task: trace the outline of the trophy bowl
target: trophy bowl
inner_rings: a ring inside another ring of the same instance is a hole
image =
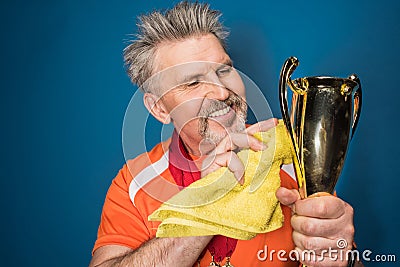
[[[283,120],[292,143],[292,149],[296,175],[299,187],[300,196],[303,198],[319,192],[326,192],[332,194],[343,167],[350,140],[354,134],[360,116],[362,100],[362,92],[359,78],[354,73],[347,78],[329,77],[325,76],[305,77],[291,80],[291,75],[300,62],[294,57],[290,57],[283,65],[280,76],[279,89],[280,104]],[[289,108],[287,100],[287,86],[293,91],[292,100]]]

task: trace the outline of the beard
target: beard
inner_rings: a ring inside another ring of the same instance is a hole
[[[198,131],[200,135],[207,141],[212,143],[217,144],[229,133],[236,133],[241,132],[245,130],[245,123],[247,115],[247,103],[239,96],[237,94],[231,93],[227,99],[223,101],[213,100],[206,106],[201,109],[199,113],[199,124]],[[210,130],[209,123],[209,115],[216,111],[224,109],[224,108],[229,107],[235,111],[234,116],[223,123],[217,122],[224,130],[223,132],[214,132]]]

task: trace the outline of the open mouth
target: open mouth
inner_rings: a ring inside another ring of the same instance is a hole
[[[228,113],[230,110],[231,109],[230,106],[228,106],[224,108],[216,111],[208,115],[208,117],[217,117],[222,116]]]

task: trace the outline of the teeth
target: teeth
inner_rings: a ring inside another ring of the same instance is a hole
[[[229,106],[221,110],[216,111],[210,114],[209,117],[215,117],[224,115],[228,113],[230,109],[230,107]]]

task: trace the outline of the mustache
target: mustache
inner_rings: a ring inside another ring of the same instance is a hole
[[[227,107],[231,107],[233,106],[237,107],[239,112],[246,112],[247,108],[247,103],[239,96],[235,94],[230,94],[228,98],[222,101],[216,100],[211,100],[211,102],[205,107],[200,110],[199,115],[201,117],[208,118],[210,114],[211,114],[216,111],[223,109]]]
[[[199,124],[198,131],[201,136],[205,137],[208,130],[209,122],[208,124],[208,119],[209,115],[216,111],[223,109],[227,107],[235,107],[236,116],[240,117],[244,121],[247,114],[247,103],[239,96],[235,94],[230,94],[226,100],[222,101],[216,100],[212,100],[206,107],[201,109],[199,113]]]

